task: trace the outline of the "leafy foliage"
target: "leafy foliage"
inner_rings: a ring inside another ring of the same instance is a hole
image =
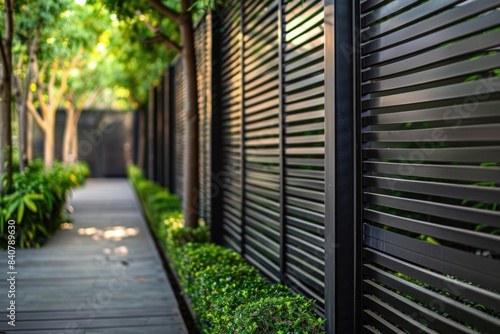
[[[89,175],[89,169],[85,162],[67,166],[57,163],[45,174],[42,161],[34,161],[23,172],[14,174],[13,179],[13,192],[8,195],[0,196],[0,249],[6,249],[7,241],[5,232],[8,220],[12,219],[16,221],[16,234],[17,246],[21,248],[40,247],[57,229],[62,221],[67,194],[71,189],[82,185],[84,181]]]

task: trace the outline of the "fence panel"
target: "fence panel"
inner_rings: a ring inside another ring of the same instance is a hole
[[[243,204],[245,206],[243,219],[245,223],[245,251],[247,260],[275,280],[279,280],[280,270],[279,256],[280,252],[280,166],[279,137],[280,133],[279,118],[279,87],[278,1],[273,0],[261,2],[245,2],[244,6],[243,77],[244,87],[243,91],[244,119],[244,156],[245,162]]]
[[[208,97],[207,85],[210,83],[208,79],[208,67],[210,66],[209,59],[208,44],[209,32],[207,29],[207,18],[204,14],[199,20],[195,30],[195,46],[197,74],[198,101],[199,117],[199,195],[199,214],[202,219],[209,222],[207,209],[209,206],[208,202],[210,195],[210,179],[211,175],[210,166],[210,116],[208,113],[207,96]]]
[[[298,292],[316,299],[321,310],[324,311],[324,140],[324,8],[323,1],[305,1],[297,0],[284,3],[283,19],[284,23],[283,64],[284,70],[284,111],[285,135],[284,161],[285,183],[286,265],[286,278]]]
[[[242,37],[241,28],[241,9],[239,1],[233,0],[228,6],[224,21],[221,27],[221,38],[219,42],[221,50],[220,83],[221,87],[220,110],[222,121],[222,158],[222,172],[225,182],[222,201],[224,244],[238,251],[242,251],[242,222],[241,218],[242,202],[241,198],[242,164],[242,120],[241,113],[242,109],[241,74],[242,63],[241,50]]]
[[[227,7],[223,17],[220,42],[221,61],[220,82],[222,95],[220,109],[223,121],[223,172],[226,180],[223,196],[223,227],[225,244],[244,254],[246,259],[272,280],[287,282],[293,289],[317,300],[320,312],[324,311],[324,233],[324,66],[323,1],[288,1],[270,0],[265,2],[234,1]]]
[[[498,234],[500,226],[500,188],[500,112],[500,52],[500,1],[407,1],[385,2],[368,0],[361,3],[361,50],[363,170],[364,200],[363,221],[363,311],[364,325],[367,332],[399,333],[404,332],[445,333],[498,332],[500,328],[498,313],[500,306],[500,238]]]

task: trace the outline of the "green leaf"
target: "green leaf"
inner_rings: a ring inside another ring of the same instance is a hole
[[[20,202],[18,209],[17,216],[18,222],[21,222],[24,216],[25,207],[24,202]]]
[[[29,198],[28,199],[28,195],[27,194],[24,198],[24,203],[28,208],[31,211],[35,213],[38,211],[36,204]]]

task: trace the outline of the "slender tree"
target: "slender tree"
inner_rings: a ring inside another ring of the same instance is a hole
[[[183,192],[185,222],[188,227],[198,227],[199,178],[199,120],[196,63],[194,41],[194,34],[192,9],[197,2],[192,0],[180,0],[167,3],[160,0],[147,0],[148,4],[159,14],[169,21],[167,32],[163,31],[161,19],[156,26],[151,22],[147,22],[144,15],[137,11],[144,7],[143,3],[135,1],[131,3],[123,0],[110,0],[106,1],[114,8],[123,11],[128,10],[128,15],[135,13],[156,36],[145,40],[146,44],[161,42],[181,55],[186,75],[186,111],[187,119],[186,130],[187,134],[186,153],[187,163],[185,172],[186,180]],[[180,31],[180,44],[172,36],[177,34],[176,28]],[[136,11],[129,10],[135,6]]]
[[[44,164],[46,168],[50,168],[53,163],[55,155],[55,129],[56,113],[68,89],[68,78],[72,70],[78,66],[83,53],[80,49],[70,62],[65,64],[64,60],[60,59],[54,61],[50,64],[46,62],[40,71],[36,57],[33,65],[34,69],[34,73],[36,80],[36,93],[41,112],[39,113],[32,102],[31,96],[29,96],[27,104],[28,109],[43,132],[44,134]],[[59,73],[61,77],[59,85],[57,85],[57,76]],[[50,81],[44,82],[43,78],[47,77],[47,73]]]
[[[13,14],[14,0],[4,0],[4,24],[5,36],[3,36],[0,44],[1,62],[2,65],[1,70],[0,95],[0,123],[0,176],[3,176],[3,182],[0,182],[0,189],[5,193],[10,192],[12,181],[12,102],[12,51],[13,31],[14,27],[13,20]]]

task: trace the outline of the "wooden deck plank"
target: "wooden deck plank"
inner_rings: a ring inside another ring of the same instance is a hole
[[[131,188],[126,180],[88,180],[87,185],[73,194],[72,205],[75,210],[72,229],[61,230],[41,249],[16,250],[16,327],[7,325],[6,298],[8,287],[5,278],[6,270],[0,271],[0,330],[9,333],[67,333],[68,326],[72,328],[71,333],[188,333],[159,255],[136,203]],[[6,252],[0,252],[0,258],[6,258]]]

